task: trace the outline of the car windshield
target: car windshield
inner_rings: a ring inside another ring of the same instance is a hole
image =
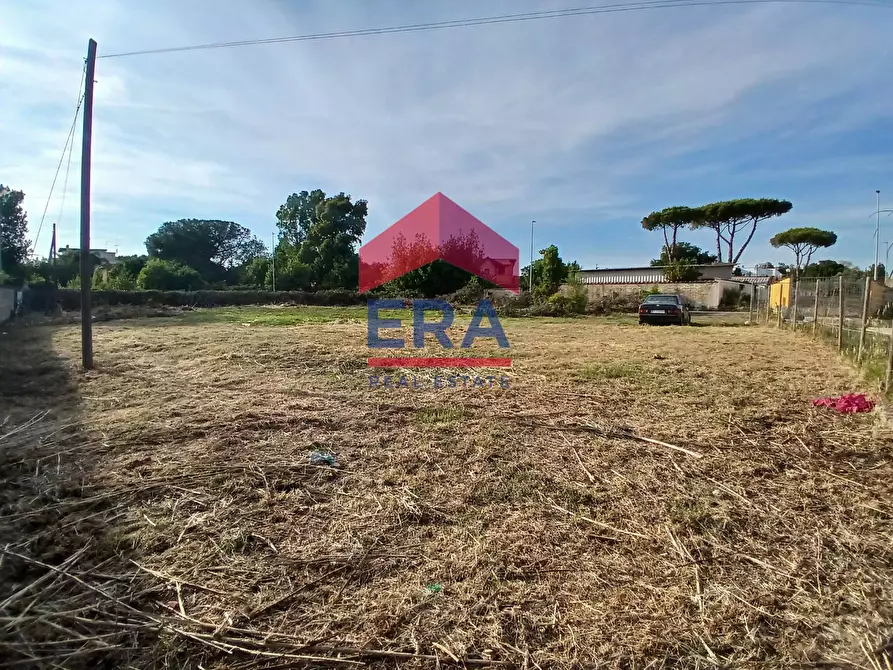
[[[667,304],[667,303],[678,304],[678,300],[676,296],[656,295],[652,295],[647,297],[644,301],[646,303],[652,304],[656,303]]]

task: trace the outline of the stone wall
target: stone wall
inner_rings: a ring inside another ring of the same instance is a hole
[[[637,295],[645,291],[650,291],[655,285],[660,293],[671,294],[679,294],[686,298],[694,307],[712,309],[718,306],[722,291],[718,291],[716,282],[709,282],[691,282],[648,284],[589,284],[585,285],[591,301],[607,296],[620,295],[618,296]]]

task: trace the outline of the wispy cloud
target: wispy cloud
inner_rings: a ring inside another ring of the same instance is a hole
[[[889,37],[893,13],[873,8],[762,5],[749,7],[691,8],[389,36],[102,60],[97,68],[94,194],[97,239],[115,239],[125,250],[138,251],[145,236],[167,218],[190,215],[237,219],[267,237],[277,207],[291,191],[320,186],[370,200],[370,233],[377,232],[436,191],[442,191],[512,238],[523,250],[530,219],[545,222],[541,237],[594,264],[647,262],[660,243],[637,225],[647,211],[673,204],[739,196],[782,195],[796,201],[790,225],[807,213],[855,208],[886,174],[893,154],[893,139],[888,134],[893,98]],[[86,37],[95,36],[103,53],[161,46],[302,33],[553,7],[547,2],[439,2],[419,4],[387,1],[371,6],[358,1],[183,3],[164,0],[148,5],[109,0],[93,2],[9,4],[0,27],[0,95],[0,179],[26,190],[32,224],[42,208],[71,116]],[[67,198],[61,234],[75,240],[76,196]],[[745,261],[764,260],[771,226],[759,233]],[[841,235],[840,250],[865,263],[861,240]],[[874,143],[841,145],[843,135],[874,135]]]

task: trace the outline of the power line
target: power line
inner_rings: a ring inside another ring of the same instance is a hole
[[[62,196],[58,215],[56,221],[56,225],[60,224],[63,217],[64,207],[67,191],[67,187],[71,165],[74,141],[70,141],[68,145],[68,157],[63,185]],[[80,99],[79,105],[83,103],[83,98]],[[77,112],[76,110],[75,121],[77,118]]]
[[[36,249],[42,229],[60,170],[65,159],[66,151],[69,151],[69,167],[70,165],[70,147],[73,143],[73,138],[77,120],[83,100],[82,90],[85,82],[86,68],[83,70],[78,90],[78,100],[75,111],[73,120],[54,175],[45,206],[40,220],[34,241],[34,245]],[[68,172],[66,170],[66,185]],[[63,193],[63,203],[64,201],[64,191]]]
[[[124,52],[97,56],[103,59],[155,54],[310,41],[437,30],[548,19],[669,8],[730,5],[787,4],[802,4],[863,6],[893,9],[892,5],[876,0],[640,0],[607,5],[560,9],[433,22],[384,27],[309,34],[283,37],[224,42]]]

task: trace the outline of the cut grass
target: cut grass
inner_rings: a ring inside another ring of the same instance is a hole
[[[633,379],[642,375],[644,371],[643,366],[635,362],[621,361],[619,362],[606,362],[585,366],[580,373],[580,378],[588,380],[619,379],[629,378]]]
[[[860,390],[857,376],[822,344],[765,328],[648,328],[596,319],[506,319],[513,363],[510,389],[436,388],[369,389],[365,321],[300,307],[301,320],[237,327],[247,314],[280,316],[272,310],[225,310],[224,315],[96,323],[96,371],[79,373],[79,332],[74,326],[12,332],[0,342],[0,397],[4,401],[0,445],[3,552],[0,642],[4,657],[23,666],[208,668],[366,664],[375,667],[429,667],[454,662],[550,668],[605,667],[884,667],[875,650],[893,633],[893,570],[888,557],[893,528],[893,453],[890,432],[870,415],[842,416],[811,406],[814,397]],[[341,467],[309,464],[309,454],[320,449],[334,453]],[[494,344],[478,340],[470,355],[505,355]]]
[[[463,420],[466,416],[466,412],[464,407],[459,406],[457,407],[428,407],[419,409],[415,415],[418,422],[424,424],[431,424],[454,423]]]

